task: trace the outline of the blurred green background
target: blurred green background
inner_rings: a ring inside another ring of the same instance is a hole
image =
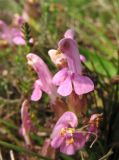
[[[76,32],[76,37],[79,47],[80,53],[84,55],[87,60],[85,65],[91,73],[93,77],[98,76],[99,84],[98,83],[99,88],[103,87],[103,96],[107,95],[106,96],[107,102],[111,97],[111,96],[114,91],[115,84],[118,81],[119,67],[119,1],[117,0],[0,0],[0,19],[5,21],[9,26],[13,19],[13,15],[17,14],[22,15],[25,11],[29,17],[28,25],[29,23],[29,33],[23,25],[22,30],[27,37],[28,33],[34,40],[33,46],[4,46],[0,40],[0,112],[0,149],[4,156],[9,157],[9,148],[20,152],[24,151],[32,155],[35,153],[29,153],[22,148],[22,144],[21,140],[22,138],[18,136],[18,129],[20,126],[20,111],[21,103],[25,97],[29,97],[31,95],[32,85],[34,80],[36,76],[28,66],[27,66],[26,55],[30,52],[36,53],[41,56],[48,65],[53,73],[57,70],[56,69],[49,59],[48,54],[48,50],[52,48],[57,48],[57,44],[59,40],[63,37],[63,33],[69,28],[74,28]],[[44,117],[45,113],[39,111],[47,109],[48,99],[45,94],[44,97],[40,102],[41,103],[32,104],[31,113],[32,118],[38,127],[39,123],[43,121],[38,117]],[[96,160],[100,157],[105,153],[102,142],[102,151],[96,151],[90,152],[90,157],[87,158],[90,160]],[[102,104],[101,99],[96,92],[97,104],[98,108],[102,108],[104,104]],[[35,137],[37,144],[42,145],[42,138],[40,141],[38,137]],[[62,155],[62,159],[67,160],[74,159],[63,156]],[[115,124],[118,131],[119,131],[119,127]],[[4,151],[2,150],[2,146],[4,146]],[[119,95],[119,93],[117,93],[117,98]],[[119,120],[117,118],[117,124]],[[92,106],[95,104],[91,104]]]

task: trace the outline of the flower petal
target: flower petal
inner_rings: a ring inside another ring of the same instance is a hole
[[[68,69],[66,68],[61,69],[59,72],[56,73],[52,80],[54,82],[52,83],[58,86],[64,81],[67,76],[67,73]]]
[[[56,124],[51,135],[51,137],[52,139],[56,137],[56,136],[60,134],[62,128],[67,127],[63,124],[58,124],[57,126],[57,122]]]
[[[68,127],[70,124],[70,127],[76,127],[78,125],[78,121],[77,116],[72,112],[68,111],[64,113],[60,118],[56,124],[56,126],[61,125],[59,124],[64,124],[65,127]]]
[[[74,37],[75,33],[73,29],[69,29],[65,32],[64,36],[65,38],[69,38],[74,39]]]
[[[74,137],[75,145],[74,143],[75,147],[76,150],[83,148],[86,142],[86,135],[81,134],[83,133],[76,132],[74,133]]]
[[[75,150],[76,152],[74,145],[75,144],[66,145],[68,144],[62,144],[60,148],[60,151],[65,154],[67,155],[71,155],[75,154]]]
[[[83,76],[77,75],[75,73],[73,83],[74,89],[76,94],[79,95],[85,94],[93,90],[94,90],[94,85],[92,80],[86,76]]]
[[[65,96],[67,96],[71,94],[72,90],[72,83],[69,75],[65,80],[65,81],[61,83],[57,91],[60,95]]]
[[[37,83],[41,81],[40,80],[36,80],[34,84],[34,89],[31,96],[31,100],[33,101],[37,101],[41,98],[42,94],[42,91],[39,84]]]
[[[25,45],[26,44],[25,40],[21,37],[19,36],[17,36],[13,38],[13,40],[14,44],[19,45]]]
[[[55,100],[57,96],[57,90],[55,86],[54,84],[53,86],[52,79],[52,75],[48,68],[48,67],[42,59],[37,55],[33,53],[29,53],[26,57],[28,61],[28,64],[32,66],[32,67],[35,71],[37,73],[38,77],[39,78],[41,82],[40,89],[48,94],[53,101],[55,101]],[[38,94],[40,98],[40,93],[41,95],[40,90]]]
[[[50,56],[52,62],[57,66],[63,63],[61,62],[66,60],[66,59],[65,55],[63,53],[57,54],[58,50],[52,49],[48,51],[48,55]]]
[[[61,39],[58,44],[59,49],[60,47],[61,53],[62,51],[65,55],[67,59],[68,66],[71,71],[81,74],[82,70],[81,60],[80,59],[80,55],[78,50],[78,46],[75,40],[74,40],[70,38],[63,38],[65,39]]]
[[[51,146],[54,148],[59,148],[64,141],[64,137],[62,136],[56,136],[56,138],[55,136],[51,142]]]

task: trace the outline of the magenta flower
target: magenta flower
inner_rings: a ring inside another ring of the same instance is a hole
[[[34,70],[37,74],[38,76],[38,80],[35,81],[34,85],[33,89],[34,88],[31,98],[31,100],[36,101],[37,101],[41,98],[42,94],[42,90],[43,91],[49,95],[52,101],[53,102],[54,102],[57,96],[56,89],[52,82],[52,77],[51,73],[48,68],[47,66],[41,58],[35,54],[31,53],[30,52],[27,56],[28,64],[32,66]]]
[[[58,91],[57,91],[60,95],[65,96],[66,96],[70,95],[73,90],[78,95],[82,95],[87,93],[93,90],[94,90],[94,85],[92,81],[89,77],[85,76],[82,75],[82,68],[81,64],[80,55],[78,49],[78,47],[76,41],[72,38],[74,37],[74,33],[72,30],[68,30],[65,34],[65,38],[64,38],[59,42],[58,46],[60,50],[66,57],[68,65],[68,67],[66,68],[61,69],[58,73],[57,72],[53,78],[53,83],[58,86],[59,86]]]
[[[21,134],[24,138],[26,144],[29,145],[31,144],[30,137],[29,138],[29,133],[30,131],[34,131],[35,129],[35,128],[32,123],[30,116],[28,112],[29,108],[29,104],[28,100],[25,100],[22,104],[21,113],[21,117],[22,123],[20,131]]]
[[[71,155],[75,154],[75,152],[79,149],[83,148],[86,142],[86,136],[80,132],[76,131],[76,129],[74,128],[76,128],[78,124],[78,120],[76,116],[73,112],[65,112],[58,121],[55,126],[53,132],[51,136],[52,141],[51,142],[51,146],[56,149],[59,148],[61,152],[67,154],[67,155]]]
[[[9,27],[6,23],[1,20],[0,21],[0,39],[6,40],[10,45],[14,45],[12,44],[19,45],[25,45],[26,43],[24,39],[23,33],[21,32],[19,28],[13,27]]]

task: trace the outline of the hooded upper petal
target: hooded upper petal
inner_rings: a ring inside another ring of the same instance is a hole
[[[56,89],[52,82],[52,76],[49,70],[47,65],[45,63],[40,57],[33,53],[29,53],[26,57],[28,61],[28,64],[32,66],[32,67],[35,71],[37,74],[40,80],[42,85],[41,84],[40,89],[44,91],[50,96],[51,100],[53,100],[54,101],[57,96]],[[39,94],[40,96],[40,92],[39,90]]]
[[[45,78],[46,76],[47,78],[47,80],[51,80],[52,78],[51,74],[47,66],[41,58],[37,55],[33,53],[29,53],[26,57],[28,61],[28,64],[30,64],[36,72],[38,75],[40,79],[44,80]]]
[[[73,79],[73,83],[74,89],[76,94],[81,95],[89,92],[93,90],[94,90],[94,85],[92,80],[86,76],[82,76],[78,75],[75,74]]]
[[[60,40],[58,44],[59,47],[62,53],[63,52],[65,54],[67,59],[68,67],[72,72],[75,72],[81,74],[82,70],[81,62],[79,53],[78,48],[76,41],[70,38],[65,38],[61,40]],[[73,61],[73,65],[72,63]]]
[[[77,116],[72,112],[68,111],[64,113],[57,122],[56,125],[57,126],[60,124],[64,124],[65,127],[69,126],[72,127],[76,127],[78,125],[78,121]]]

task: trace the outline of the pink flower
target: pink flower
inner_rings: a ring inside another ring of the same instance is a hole
[[[30,137],[29,138],[29,133],[30,131],[34,131],[35,129],[33,125],[30,117],[28,112],[29,108],[29,104],[28,100],[25,100],[22,104],[21,113],[21,117],[22,123],[20,131],[21,134],[24,138],[26,144],[29,145],[31,144]]]
[[[6,23],[1,20],[0,21],[0,39],[4,39],[5,40],[11,45],[15,44],[16,45],[25,45],[26,43],[24,39],[23,34],[20,30],[19,28],[13,27],[9,27]]]
[[[16,45],[25,45],[26,43],[24,39],[23,33],[19,30],[21,29],[16,28],[12,28],[10,31],[11,37],[11,42],[15,44]]]
[[[72,38],[74,37],[74,33],[72,30],[68,30],[65,34],[65,38],[64,38],[59,42],[58,46],[60,50],[66,57],[68,65],[68,67],[61,69],[58,73],[57,72],[53,78],[53,83],[58,86],[59,86],[58,91],[57,91],[60,95],[65,96],[66,96],[70,95],[73,90],[78,95],[82,95],[87,93],[93,90],[94,90],[94,85],[92,81],[89,77],[85,76],[82,75],[82,68],[81,64],[80,55],[78,49],[78,47],[76,41]]]
[[[36,101],[37,101],[41,98],[42,94],[42,91],[46,92],[50,97],[53,103],[53,100],[54,102],[57,96],[56,89],[52,82],[52,76],[49,70],[47,65],[45,63],[40,57],[33,53],[29,53],[27,56],[28,64],[31,65],[34,70],[37,74],[38,75],[38,79],[35,81],[34,85],[33,89],[34,88],[31,98],[31,100]]]
[[[61,152],[67,154],[67,155],[71,155],[75,154],[75,152],[79,149],[80,149],[85,146],[86,140],[86,136],[83,134],[77,131],[76,131],[75,127],[76,128],[78,124],[78,120],[76,116],[73,112],[65,112],[62,116],[58,121],[55,126],[53,132],[51,136],[52,141],[51,142],[51,146],[56,149],[59,147]]]

